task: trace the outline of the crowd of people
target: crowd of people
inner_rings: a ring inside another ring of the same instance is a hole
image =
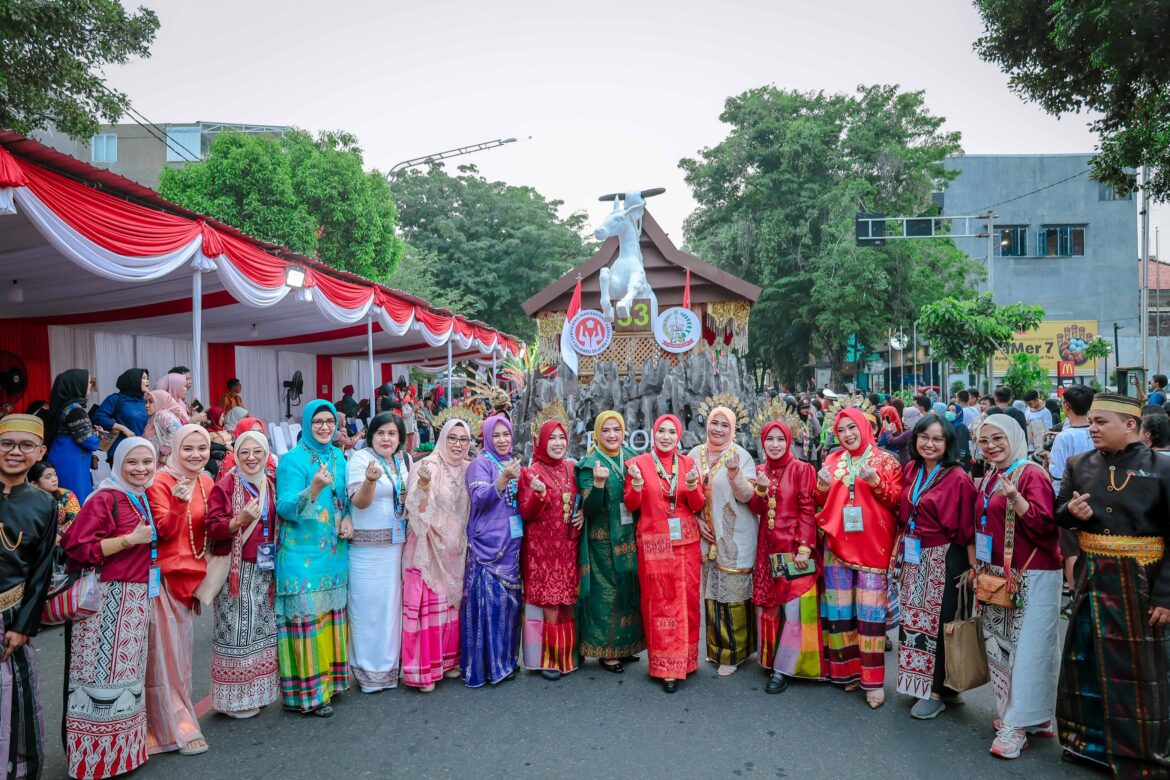
[[[131,771],[160,751],[207,752],[193,700],[194,620],[206,608],[215,614],[210,663],[213,710],[243,720],[272,704],[313,717],[330,718],[334,698],[354,684],[365,695],[404,685],[426,693],[450,677],[471,688],[500,685],[525,668],[555,682],[590,658],[615,675],[646,658],[648,674],[671,694],[700,666],[700,623],[707,625],[702,652],[720,675],[731,675],[755,656],[767,677],[766,694],[782,694],[793,679],[834,683],[880,708],[886,699],[885,652],[897,647],[896,692],[913,697],[912,718],[937,718],[961,692],[949,688],[944,627],[975,600],[996,704],[991,754],[1016,759],[1031,739],[1058,736],[1065,752],[1128,777],[1168,774],[1170,567],[1162,564],[1170,522],[1170,429],[1158,376],[1146,401],[1071,385],[1056,403],[1029,392],[1017,408],[1007,387],[981,398],[960,390],[948,403],[923,395],[904,408],[900,399],[829,392],[775,398],[750,420],[735,399],[717,399],[700,416],[706,438],[683,453],[684,419],[666,413],[652,423],[646,452],[631,450],[625,419],[615,410],[597,415],[586,455],[572,461],[569,422],[551,415],[535,427],[532,460],[522,464],[507,412],[481,416],[459,405],[433,416],[406,385],[387,388],[361,434],[345,429],[345,409],[361,416],[348,387],[339,405],[316,399],[303,406],[301,440],[277,460],[262,422],[248,415],[236,379],[218,405],[204,410],[189,397],[190,375],[178,366],[151,391],[147,372],[131,368],[93,413],[85,409],[93,384],[83,369],[58,375],[44,413],[0,417],[0,606],[5,692],[0,731],[11,777],[39,777],[43,756],[34,650],[28,642],[46,615],[64,616],[67,652],[63,738],[70,777],[105,778]],[[111,474],[93,486],[90,461],[104,448]],[[420,451],[420,428],[437,428],[433,449]],[[1061,652],[1061,608],[1070,622]]]

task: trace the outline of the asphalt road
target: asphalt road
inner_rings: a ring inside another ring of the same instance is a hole
[[[1062,762],[1055,739],[1035,739],[1020,759],[1009,763],[989,756],[994,706],[990,685],[970,693],[932,722],[910,719],[911,699],[892,693],[896,653],[887,653],[887,703],[871,712],[860,693],[849,694],[827,684],[795,683],[782,695],[764,695],[765,677],[753,658],[731,677],[720,679],[706,662],[671,697],[646,675],[646,663],[630,664],[623,675],[606,673],[593,661],[554,684],[530,672],[495,688],[467,689],[458,680],[445,680],[431,695],[404,688],[364,696],[355,687],[335,700],[335,716],[326,720],[285,712],[273,705],[246,722],[206,713],[201,719],[211,750],[198,757],[182,757],[175,753],[153,757],[131,777],[220,779],[353,777],[474,778],[830,778],[1100,777],[1096,772]],[[60,730],[64,631],[54,628],[37,639],[48,748],[47,780],[66,777]],[[196,701],[209,695],[210,615],[203,615],[197,623],[194,680]]]

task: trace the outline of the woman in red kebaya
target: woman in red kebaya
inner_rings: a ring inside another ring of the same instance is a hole
[[[700,573],[701,561],[697,513],[703,508],[705,497],[694,462],[677,451],[683,428],[678,418],[670,414],[661,416],[653,425],[653,450],[628,460],[624,498],[627,509],[637,514],[638,573],[641,591],[641,606],[648,649],[650,675],[663,681],[664,691],[675,693],[679,680],[697,669],[698,658]]]
[[[835,417],[834,432],[843,448],[831,454],[818,475],[817,499],[822,508],[817,520],[825,538],[822,609],[826,622],[827,676],[832,682],[844,684],[847,691],[864,688],[868,705],[875,709],[884,703],[884,686],[888,572],[897,526],[896,512],[901,496],[902,469],[896,458],[875,446],[872,422],[857,408],[845,408]]]
[[[521,564],[525,601],[523,656],[525,668],[540,670],[546,679],[555,680],[577,668],[576,649],[575,606],[578,594],[578,542],[584,517],[576,507],[577,490],[573,476],[574,463],[565,457],[568,449],[567,430],[559,420],[545,421],[540,430],[531,465],[523,469],[519,481],[519,511],[524,523]]]
[[[759,467],[749,508],[760,517],[752,600],[756,608],[759,663],[772,673],[764,692],[771,694],[781,693],[788,687],[784,677],[822,679],[821,661],[822,647],[816,574],[814,565],[817,538],[815,485],[816,473],[812,465],[795,459],[792,449],[792,433],[788,423],[773,419],[763,426],[760,437],[764,463]],[[772,568],[775,555],[783,566],[791,560],[796,570],[795,577]]]

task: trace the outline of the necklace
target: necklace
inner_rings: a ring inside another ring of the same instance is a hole
[[[703,479],[705,500],[703,512],[705,520],[714,532],[715,527],[712,501],[714,477],[717,472],[726,464],[733,453],[738,456],[735,446],[730,446],[719,455],[713,464],[709,465],[709,456],[710,446],[706,445],[699,450],[700,470]],[[717,545],[711,544],[708,551],[708,560],[715,561],[717,557]]]
[[[1133,476],[1133,472],[1127,473],[1124,482],[1118,487],[1115,483],[1115,476],[1116,466],[1111,465],[1109,468],[1109,483],[1108,491],[1113,492],[1121,492],[1125,490]]]
[[[659,482],[659,487],[664,497],[669,502],[669,515],[674,516],[677,500],[678,470],[679,472],[677,451],[672,452],[672,470],[668,476],[656,450],[652,455]]]
[[[767,492],[767,528],[773,531],[777,512],[777,498],[779,490],[779,486],[787,467],[783,466],[775,475],[769,473],[769,484]]]
[[[23,542],[23,531],[18,532],[17,539],[15,543],[10,542],[7,532],[4,527],[4,523],[0,522],[0,544],[2,544],[4,548],[11,552],[15,552]]]
[[[191,501],[187,500],[186,517],[189,534],[189,540],[191,551],[196,559],[200,559],[204,557],[208,548],[208,533],[206,527],[204,529],[204,537],[201,549],[197,551],[195,543],[195,537],[193,529],[193,521],[191,507]],[[205,513],[207,506],[207,496],[200,476],[196,478],[203,504]]]
[[[549,484],[547,488],[552,488],[561,493],[563,518],[565,524],[570,522],[572,511],[572,477],[565,474],[563,459],[556,467],[545,466],[541,469]]]

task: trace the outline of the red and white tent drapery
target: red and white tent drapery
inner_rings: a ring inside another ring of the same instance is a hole
[[[93,325],[105,330],[253,346],[277,345],[321,355],[353,355],[360,348],[371,361],[374,353],[401,363],[431,363],[445,354],[490,363],[522,349],[516,341],[486,326],[433,307],[416,298],[250,238],[227,225],[187,212],[135,183],[66,156],[16,134],[0,131],[0,276],[5,286],[19,280],[25,301],[4,306],[0,316],[63,325]],[[304,273],[298,288],[288,284],[290,268]],[[201,377],[200,357],[195,357],[194,372]],[[78,277],[77,267],[90,275]]]

